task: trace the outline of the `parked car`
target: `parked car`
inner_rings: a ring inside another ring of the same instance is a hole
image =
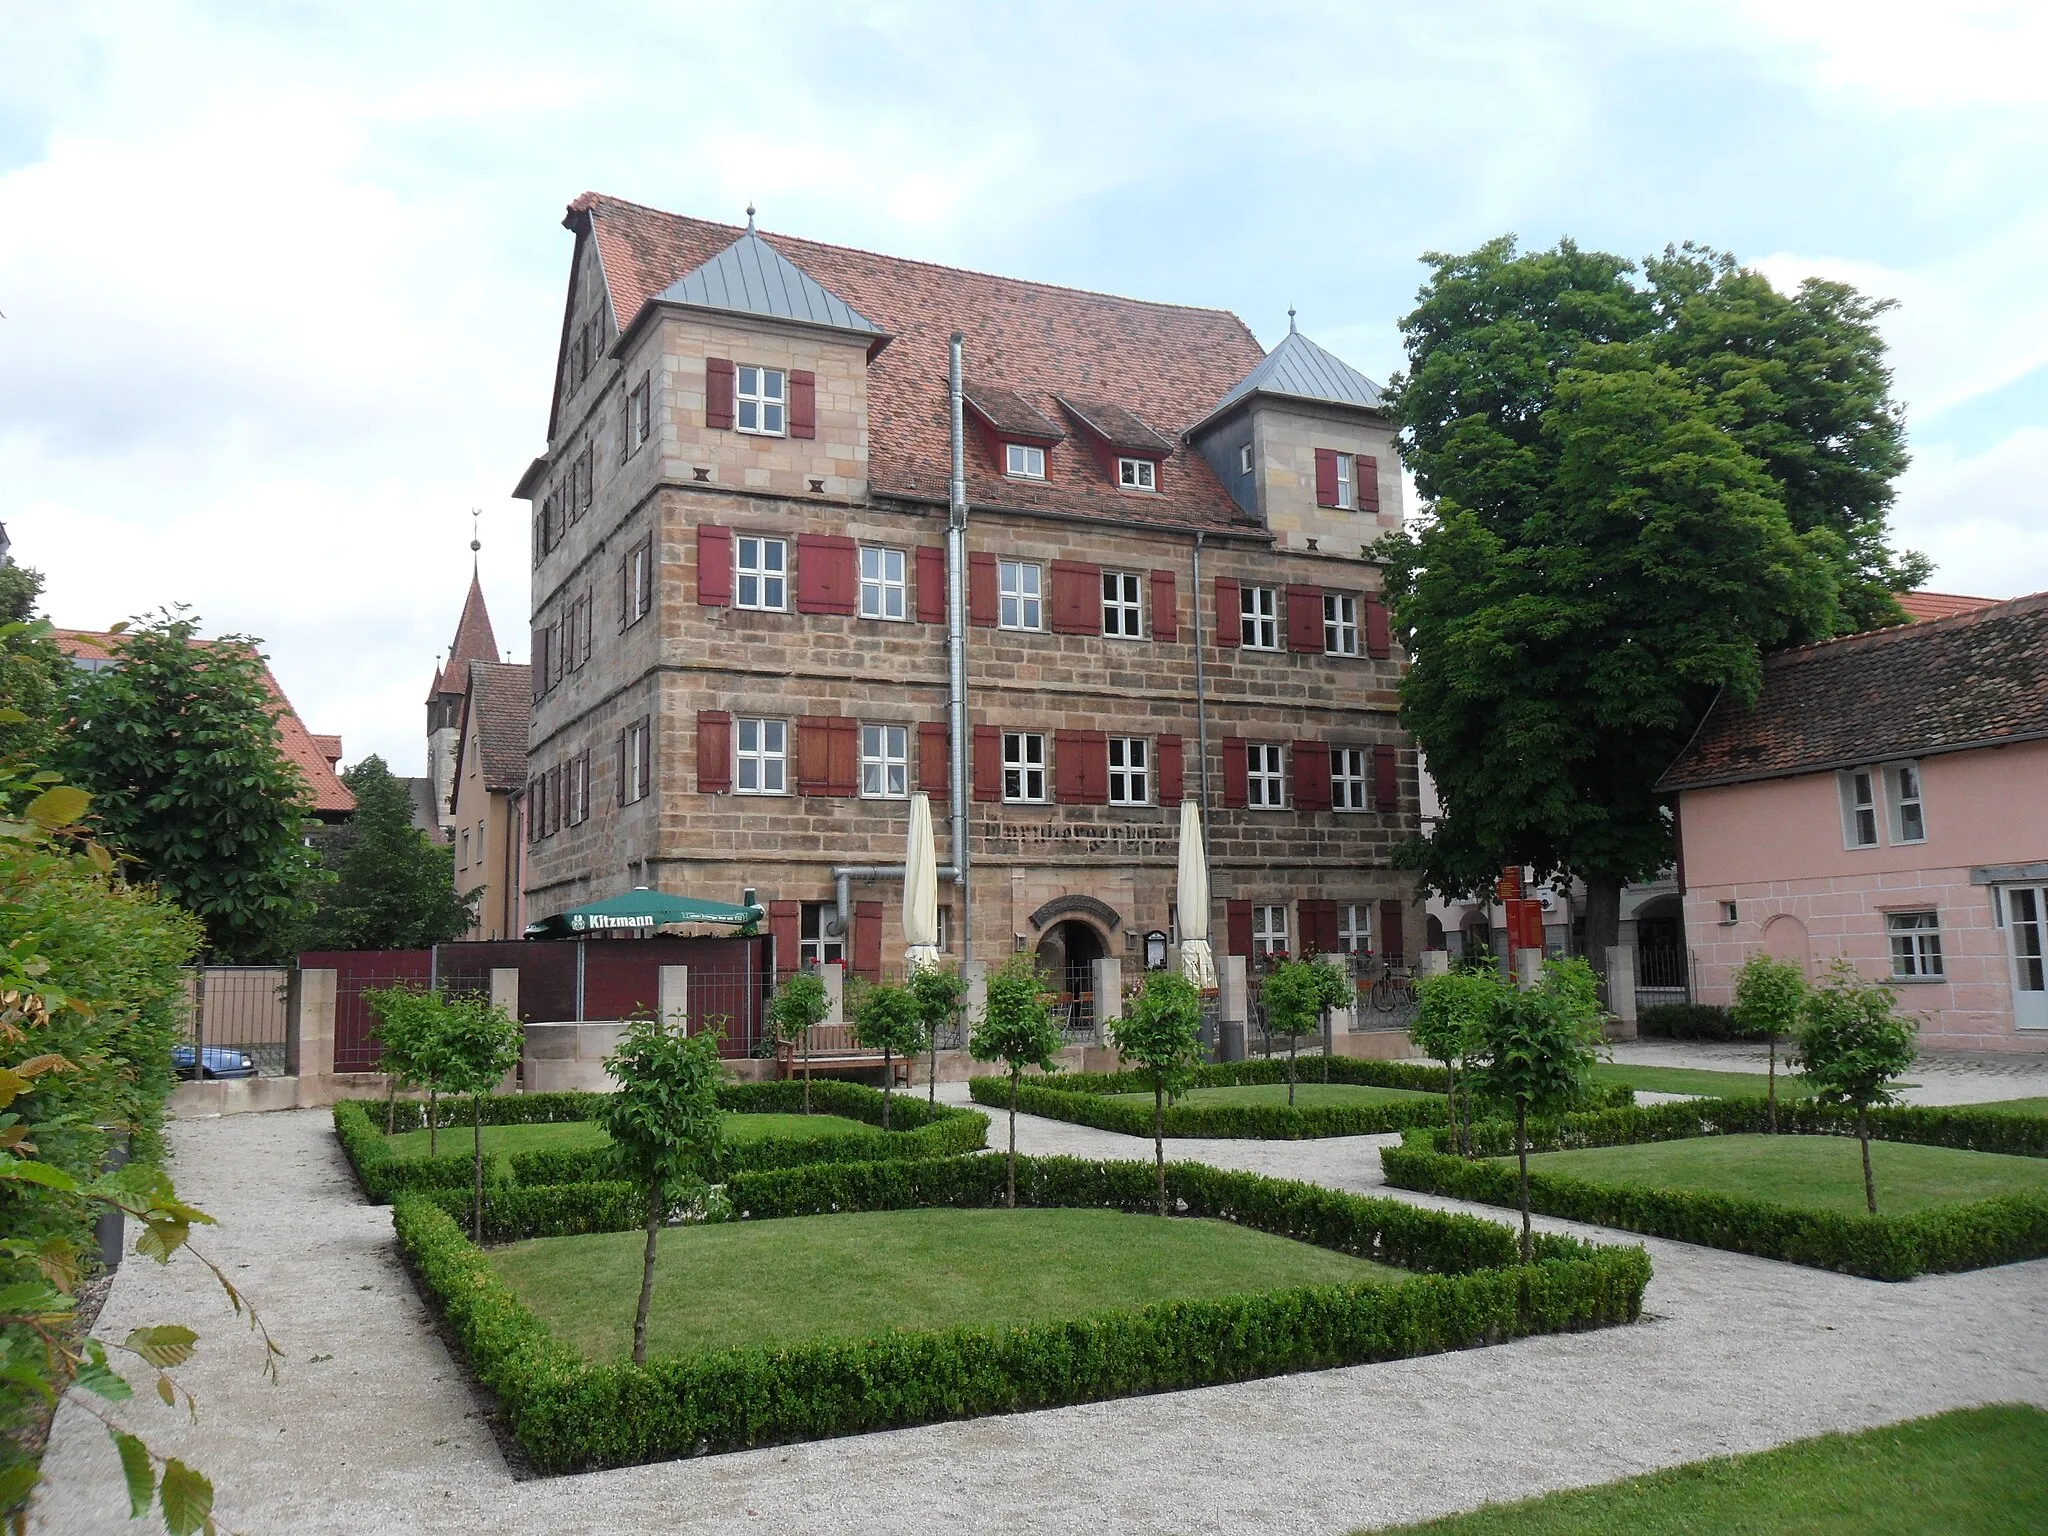
[[[253,1056],[239,1048],[214,1046],[195,1048],[187,1043],[172,1047],[171,1060],[175,1072],[181,1077],[214,1079],[251,1077],[259,1074]]]

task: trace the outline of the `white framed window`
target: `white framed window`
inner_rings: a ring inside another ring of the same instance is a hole
[[[1252,910],[1252,939],[1254,956],[1266,958],[1288,954],[1288,913],[1286,904],[1254,904]]]
[[[786,610],[788,562],[786,540],[741,535],[735,540],[737,567],[735,607],[778,612]]]
[[[1279,650],[1278,609],[1278,589],[1270,587],[1244,585],[1239,588],[1241,629],[1240,641],[1243,648],[1263,650]]]
[[[1149,803],[1149,747],[1145,738],[1110,737],[1107,744],[1108,762],[1108,800],[1111,805],[1141,805]]]
[[[905,556],[902,550],[862,545],[859,550],[860,587],[859,592],[859,615],[864,618],[901,621],[907,618]]]
[[[1333,747],[1330,752],[1331,768],[1331,807],[1337,811],[1363,811],[1367,809],[1367,792],[1368,752],[1364,747]]]
[[[1102,576],[1102,631],[1105,636],[1121,638],[1142,638],[1142,619],[1140,578],[1135,572],[1103,571]]]
[[[1285,805],[1283,747],[1276,743],[1249,743],[1247,747],[1247,806],[1256,809],[1283,809]]]
[[[644,373],[641,379],[628,395],[625,428],[625,455],[630,458],[638,447],[646,442],[651,434],[651,376]]]
[[[1338,934],[1343,952],[1350,955],[1370,954],[1372,950],[1372,907],[1370,903],[1341,904],[1338,909]]]
[[[1323,598],[1325,647],[1328,654],[1343,656],[1359,655],[1359,636],[1356,595],[1326,592]]]
[[[1046,737],[1040,733],[1004,732],[1002,738],[1003,762],[1003,797],[1005,801],[1019,803],[1043,803],[1046,799]]]
[[[1888,804],[1890,840],[1895,844],[1924,842],[1927,838],[1920,772],[1917,763],[1899,763],[1885,769]]]
[[[843,964],[845,955],[843,935],[835,936],[829,931],[837,922],[836,906],[829,903],[805,903],[800,907],[799,928],[798,963],[800,968],[813,969],[829,964]]]
[[[1886,921],[1892,960],[1892,978],[1896,980],[1923,980],[1940,978],[1945,975],[1937,911],[1887,912]]]
[[[632,546],[626,558],[625,601],[624,625],[631,626],[647,616],[652,607],[654,576],[652,553],[652,535]]]
[[[1254,463],[1254,449],[1252,444],[1246,443],[1239,449],[1239,464],[1240,474],[1249,475],[1253,473]]]
[[[467,827],[463,827],[461,835],[460,868],[467,869],[470,861],[470,833]]]
[[[861,794],[867,798],[905,798],[907,794],[907,761],[908,727],[899,725],[863,724],[861,728]]]
[[[952,951],[952,910],[949,905],[941,904],[935,908],[936,926],[936,948],[944,954]]]
[[[649,792],[651,773],[651,722],[644,717],[627,726],[624,735],[624,799],[627,804],[646,798]]]
[[[1149,459],[1125,456],[1118,459],[1118,483],[1120,488],[1130,490],[1153,491],[1157,489],[1156,463]]]
[[[1044,480],[1046,472],[1045,450],[1038,446],[1015,443],[1005,444],[1005,474],[1012,478]]]
[[[1841,773],[1838,777],[1845,846],[1850,849],[1870,848],[1878,845],[1879,839],[1874,770],[1859,769]]]
[[[783,370],[741,364],[737,369],[736,422],[738,431],[760,435],[779,436],[784,435],[786,422],[786,379]]]
[[[1036,631],[1043,629],[1043,591],[1042,568],[1035,563],[1000,561],[998,565],[999,611],[999,628]]]
[[[1336,468],[1336,506],[1342,509],[1355,509],[1356,503],[1354,477],[1354,459],[1352,455],[1344,453],[1333,454]]]
[[[777,719],[741,718],[737,722],[737,767],[736,790],[741,794],[780,795],[787,793],[787,722]]]
[[[590,775],[590,755],[587,749],[568,761],[566,768],[566,818],[571,825],[579,825],[589,819]],[[481,856],[481,837],[479,837],[479,856]]]

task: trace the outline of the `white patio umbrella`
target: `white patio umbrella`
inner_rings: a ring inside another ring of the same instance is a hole
[[[1199,989],[1214,990],[1218,983],[1209,937],[1210,894],[1199,808],[1191,798],[1182,800],[1179,840],[1176,899],[1180,936],[1180,956],[1183,975]]]
[[[920,791],[911,796],[905,867],[903,925],[907,946],[907,964],[911,971],[938,964],[937,869],[933,826],[928,795]]]

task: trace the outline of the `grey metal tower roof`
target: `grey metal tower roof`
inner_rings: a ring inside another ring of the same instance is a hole
[[[1256,392],[1377,410],[1383,406],[1380,386],[1292,328],[1286,337],[1203,418],[1202,426]]]
[[[658,301],[720,311],[783,319],[879,337],[885,333],[779,253],[750,227],[739,239],[704,264],[683,275],[656,296]]]

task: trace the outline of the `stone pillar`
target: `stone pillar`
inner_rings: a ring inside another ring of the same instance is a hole
[[[1325,1032],[1324,1047],[1327,1054],[1335,1054],[1335,1038],[1347,1035],[1356,1027],[1356,1008],[1348,1006],[1329,1010]],[[1317,957],[1321,962],[1337,970],[1348,982],[1350,978],[1349,956],[1341,954],[1325,954]],[[1352,997],[1356,997],[1356,989],[1352,988]]]
[[[1610,1039],[1631,1040],[1638,1037],[1638,1009],[1636,993],[1636,951],[1632,944],[1610,946],[1606,951],[1608,1008],[1611,1016],[1606,1027]]]
[[[1540,980],[1544,954],[1541,949],[1529,948],[1514,951],[1514,979],[1518,988],[1525,989],[1534,987]]]
[[[1108,1045],[1107,1025],[1123,1016],[1123,1003],[1121,985],[1122,963],[1120,958],[1104,957],[1092,961],[1092,981],[1094,1001],[1094,1035],[1097,1045]]]
[[[1236,955],[1216,956],[1220,991],[1218,1057],[1222,1062],[1245,1060],[1248,1011],[1248,994],[1245,957]]]
[[[825,989],[828,1013],[822,1022],[826,1025],[836,1026],[845,1024],[844,1001],[845,967],[838,963],[820,965],[818,973]]]
[[[493,1007],[501,1010],[510,1018],[517,1021],[519,1017],[519,971],[517,967],[495,967],[490,970],[489,985],[489,1001]],[[503,1096],[517,1093],[520,1087],[519,1067],[507,1072],[495,1091]]]
[[[293,970],[288,982],[286,1052],[286,1073],[302,1079],[330,1077],[333,1073],[337,972],[331,969]]]
[[[980,960],[964,960],[961,966],[961,975],[965,984],[964,1003],[964,1026],[969,1034],[985,1013],[987,997],[988,962]]]
[[[665,965],[658,968],[657,989],[657,1014],[665,1028],[671,1028],[683,1033],[688,1033],[688,966]]]

